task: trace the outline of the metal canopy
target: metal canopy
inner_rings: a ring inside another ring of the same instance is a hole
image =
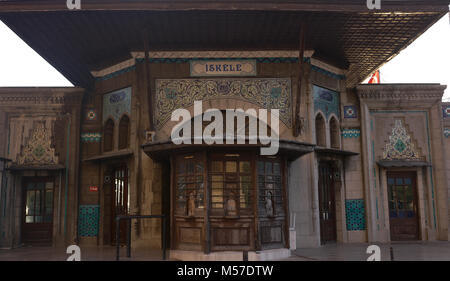
[[[448,1],[414,1],[417,5],[400,1],[384,1],[383,11],[370,11],[362,3],[367,1],[286,1],[257,3],[253,1],[214,2],[198,1],[166,1],[86,1],[82,2],[82,10],[72,12],[60,3],[67,1],[0,1],[0,19],[75,85],[90,89],[95,81],[90,71],[104,68],[130,58],[130,52],[144,50],[143,31],[147,29],[150,51],[165,50],[298,50],[300,24],[304,23],[306,27],[305,48],[314,50],[316,57],[348,71],[347,78],[348,86],[352,86],[366,78],[370,73],[407,46],[448,11]],[[398,12],[385,12],[394,10]]]

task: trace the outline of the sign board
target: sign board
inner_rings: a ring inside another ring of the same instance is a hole
[[[92,192],[98,192],[98,186],[89,186],[89,191]]]
[[[195,77],[206,76],[256,76],[256,60],[194,60],[190,62],[190,68],[191,76]]]

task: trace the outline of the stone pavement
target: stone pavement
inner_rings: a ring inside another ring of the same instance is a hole
[[[402,242],[362,244],[338,244],[340,243],[329,244],[316,248],[302,248],[295,251],[292,256],[283,260],[288,261],[365,261],[370,256],[366,252],[367,247],[372,244],[380,246],[381,252],[381,261],[390,261],[390,247],[393,247],[394,260],[399,261],[450,261],[450,242],[446,241],[428,242],[418,242]],[[66,253],[66,248],[44,247],[24,247],[13,249],[0,249],[0,261],[65,261],[69,255]],[[115,247],[108,246],[97,247],[81,247],[81,259],[84,261],[115,261]],[[132,249],[131,258],[126,258],[126,248],[121,246],[120,253],[120,261],[151,261],[162,260],[162,255],[161,250],[140,248],[138,249]]]
[[[366,243],[344,244],[336,243],[324,245],[318,248],[305,248],[297,249],[291,257],[285,260],[298,260],[321,261],[366,261],[370,254],[365,253],[369,245],[379,245],[381,252],[381,261],[390,261],[390,247],[393,247],[393,256],[395,261],[450,261],[450,241],[423,242],[419,241],[414,242],[402,242],[380,243]]]
[[[12,249],[0,249],[0,261],[65,261],[70,255],[66,253],[66,248],[54,247],[29,247],[24,247]],[[101,246],[99,247],[91,246],[81,247],[81,261],[115,261],[116,257],[116,248],[112,246]],[[120,247],[120,261],[153,261],[162,260],[162,251],[157,249],[150,249],[140,248],[131,250],[131,258],[126,258],[126,247]]]

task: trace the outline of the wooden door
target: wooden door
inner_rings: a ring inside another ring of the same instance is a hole
[[[257,172],[258,200],[257,207],[258,223],[259,227],[258,232],[258,237],[259,245],[261,250],[288,247],[286,234],[287,230],[286,219],[287,219],[286,212],[285,183],[284,185],[283,175],[284,171],[281,158],[266,157],[268,158],[260,157],[257,162]]]
[[[388,189],[389,212],[391,241],[414,240],[419,240],[419,232],[417,208],[416,173],[406,172],[400,172],[392,173],[393,172],[387,174]]]
[[[247,251],[255,249],[254,212],[254,182],[253,177],[254,163],[249,153],[240,152],[238,153],[231,152],[229,153],[213,153],[208,156],[208,183],[211,195],[210,202],[210,219],[211,251],[239,250]]]
[[[112,198],[113,202],[111,203],[113,216],[112,217],[111,239],[113,246],[116,242],[116,216],[121,215],[129,215],[129,203],[130,199],[129,186],[129,171],[126,165],[116,167],[113,171],[112,186],[113,190],[113,194]],[[126,243],[128,220],[121,220],[119,229],[120,233],[120,243],[122,244]]]
[[[319,189],[319,204],[320,226],[321,243],[324,244],[328,242],[336,241],[336,219],[335,196],[333,170],[331,164],[326,162],[324,162],[319,164],[319,181],[318,185]]]
[[[176,249],[187,250],[194,250],[199,251],[203,249],[205,239],[204,234],[205,198],[205,189],[204,185],[205,181],[205,161],[203,153],[193,153],[174,156],[173,187],[173,193],[172,194],[173,202],[172,206],[173,210],[172,225],[171,229],[172,233],[171,246]]]
[[[31,177],[29,178],[24,178],[23,185],[23,221],[22,242],[26,244],[39,245],[51,245],[52,241],[53,219],[53,205],[54,183],[54,177]]]

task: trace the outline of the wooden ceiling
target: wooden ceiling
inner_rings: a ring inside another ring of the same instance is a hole
[[[408,45],[449,10],[447,5],[428,5],[427,11],[392,12],[363,10],[359,11],[304,11],[283,9],[251,10],[240,9],[228,10],[220,8],[207,10],[199,9],[189,10],[173,8],[169,11],[159,9],[138,11],[133,9],[125,10],[116,9],[112,11],[83,6],[81,11],[71,11],[62,8],[30,9],[31,5],[23,6],[20,12],[0,3],[0,19],[75,85],[90,88],[94,80],[90,72],[122,61],[130,57],[130,51],[143,51],[144,31],[148,34],[150,50],[297,50],[299,45],[299,32],[302,21],[306,27],[306,48],[315,50],[317,56],[339,67],[349,70],[347,84],[352,86],[360,82],[373,71]],[[165,1],[177,4],[180,1]],[[161,1],[147,1],[151,3],[158,3]],[[191,1],[198,4],[205,1]],[[293,2],[309,2],[307,1],[289,1]],[[318,1],[322,2],[338,2],[336,1]]]

